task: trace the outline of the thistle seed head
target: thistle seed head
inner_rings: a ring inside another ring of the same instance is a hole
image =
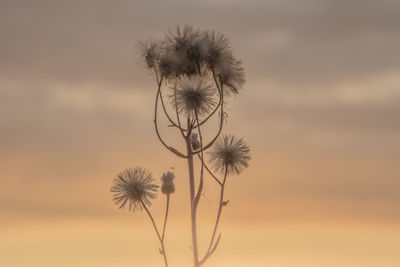
[[[177,106],[179,112],[183,111],[189,116],[194,116],[197,111],[198,116],[209,113],[216,105],[215,94],[215,88],[208,84],[207,79],[204,77],[196,75],[191,77],[185,77],[180,79],[174,92],[170,97],[173,107]]]
[[[143,205],[151,206],[151,199],[156,198],[156,193],[159,186],[153,183],[153,178],[151,172],[143,168],[137,167],[133,169],[126,169],[120,172],[114,180],[113,184],[110,191],[113,193],[113,201],[120,209],[124,209],[127,204],[129,210],[136,211],[141,210]]]
[[[160,75],[169,81],[173,80],[176,81],[185,76],[188,77],[196,75],[206,75],[213,72],[218,78],[220,83],[225,86],[227,94],[232,93],[237,93],[244,82],[244,72],[240,61],[236,59],[232,52],[228,38],[223,34],[208,30],[204,31],[195,30],[190,26],[185,26],[181,28],[179,27],[174,31],[170,31],[165,38],[159,41],[154,41],[148,42],[142,45],[142,56],[148,68],[156,70]]]
[[[140,42],[139,45],[141,52],[141,56],[146,65],[147,68],[152,70],[158,67],[158,63],[160,59],[161,51],[160,43],[156,40],[152,40],[150,41],[144,42]]]
[[[250,154],[250,149],[247,145],[242,139],[238,139],[232,135],[224,135],[218,139],[211,152],[209,152],[210,157],[210,161],[215,171],[218,171],[224,173],[226,169],[228,175],[235,174],[239,174],[244,169],[248,167],[248,161],[251,159]]]

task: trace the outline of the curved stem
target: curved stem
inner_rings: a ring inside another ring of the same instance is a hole
[[[153,226],[158,238],[161,245],[161,250],[160,252],[163,256],[165,266],[168,267],[168,263],[167,259],[166,254],[164,243],[162,237],[161,237],[157,227],[154,219],[144,202],[141,199],[140,201],[141,203],[149,217],[153,225]]]
[[[215,250],[217,245],[218,245],[219,239],[218,237],[217,243],[214,244],[216,233],[219,223],[222,212],[222,209],[224,205],[223,202],[225,185],[227,176],[227,172],[228,168],[226,166],[225,170],[223,182],[222,182],[220,195],[219,206],[216,221],[215,223],[213,232],[208,249],[206,254],[200,262],[200,264],[203,264],[212,254]]]
[[[197,127],[199,135],[200,141],[201,164],[200,181],[199,186],[195,199],[194,206],[197,211],[198,202],[199,204],[201,194],[203,189],[204,177],[204,170],[203,151],[203,142],[202,135],[199,123],[197,110],[195,110],[195,116],[197,123]]]
[[[158,128],[157,120],[158,106],[158,101],[160,94],[161,87],[162,81],[162,77],[158,84],[158,89],[156,97],[155,105],[154,122],[156,132],[157,136],[160,141],[165,147],[176,155],[183,158],[188,158],[184,154],[180,152],[171,146],[168,146],[165,142],[160,135]]]
[[[167,221],[169,210],[170,194],[167,194],[166,209],[166,211],[164,219],[163,229],[161,237],[162,241],[164,241],[165,233],[165,232]]]
[[[176,85],[175,83],[174,91],[174,95],[175,109],[178,125],[178,127],[180,130],[182,137],[186,138],[185,137],[184,131],[187,131],[187,129],[183,129],[181,123],[179,113],[177,102],[177,97],[176,93],[177,93]]]
[[[222,103],[222,95],[220,86],[218,84],[217,78],[215,77],[215,73],[213,68],[212,72],[215,84],[215,87],[216,85],[218,91],[219,97],[218,103],[214,110],[204,119],[200,122],[200,126],[201,126],[209,120],[215,113],[221,105]],[[196,128],[197,128],[197,126],[193,127]]]
[[[214,138],[206,145],[201,149],[193,153],[196,154],[197,154],[206,150],[211,147],[218,138],[221,133],[223,128],[224,112],[223,105],[224,107],[223,94],[223,90],[221,85],[221,95],[222,99],[220,113],[220,126],[218,131]]]
[[[181,131],[185,129],[183,129],[178,125],[178,124],[173,121],[166,109],[165,102],[164,104],[164,100],[161,89],[160,91],[160,98],[164,113],[166,116],[168,120],[171,124],[171,126],[179,128]]]
[[[208,167],[204,162],[204,166],[207,171],[219,185],[222,185],[222,183],[214,174]],[[201,161],[202,159],[200,155],[199,154],[198,156]]]

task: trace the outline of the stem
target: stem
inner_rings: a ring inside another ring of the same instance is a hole
[[[204,166],[207,171],[218,184],[222,186],[222,183],[214,174],[208,167],[208,166],[204,163]],[[199,159],[203,161],[204,162],[204,161],[200,155],[198,155]]]
[[[158,99],[159,99],[162,82],[162,77],[158,83],[158,90],[157,92],[155,104],[154,119],[155,130],[158,138],[160,141],[165,147],[176,155],[183,158],[186,158],[186,156],[182,153],[177,150],[171,146],[168,146],[162,138],[159,132],[158,127],[157,121],[158,105]]]
[[[223,93],[222,84],[220,88],[221,95],[222,101],[221,99],[220,112],[220,120],[219,129],[217,133],[213,139],[206,145],[201,149],[193,153],[196,154],[197,154],[206,150],[211,147],[218,138],[222,131],[223,127],[224,115],[224,110],[223,108],[224,104],[223,97]]]
[[[195,116],[197,124],[198,131],[200,140],[200,147],[201,153],[200,151],[201,157],[201,167],[200,178],[200,182],[197,193],[196,194],[194,204],[195,212],[197,211],[197,207],[200,200],[200,197],[203,189],[204,177],[204,169],[203,150],[203,140],[201,131],[199,123],[198,115],[196,109],[195,112]]]
[[[155,231],[160,242],[161,246],[161,250],[160,252],[163,256],[165,266],[168,267],[168,264],[165,250],[164,243],[164,242],[158,230],[155,222],[153,217],[145,204],[141,199],[140,201],[141,203],[148,215],[153,225]]]
[[[175,109],[178,125],[178,127],[181,133],[182,137],[186,138],[185,137],[184,131],[186,130],[183,129],[181,124],[179,112],[177,102],[177,97],[176,95],[177,91],[176,86],[176,82],[175,84],[174,91],[174,95]]]
[[[165,232],[167,221],[169,209],[170,195],[171,194],[167,194],[166,209],[166,211],[164,221],[162,235],[161,239],[164,241],[165,233]]]
[[[219,94],[219,100],[217,105],[213,111],[204,119],[199,123],[199,126],[201,126],[209,120],[215,113],[219,108],[222,103],[223,98],[222,95],[221,89],[219,85],[218,84],[215,74],[214,70],[212,70],[213,78],[217,88],[217,90]],[[193,127],[196,128],[197,126]]]
[[[200,264],[203,264],[212,254],[215,250],[217,245],[218,245],[219,239],[218,237],[217,243],[214,244],[216,233],[219,223],[222,212],[223,205],[223,201],[225,185],[227,176],[227,172],[228,168],[226,166],[225,170],[224,177],[223,181],[221,185],[221,190],[220,195],[219,206],[216,221],[215,223],[213,232],[209,246],[209,247],[206,254],[200,262]]]
[[[191,219],[192,244],[193,256],[193,262],[194,260],[193,266],[195,267],[199,267],[198,247],[197,242],[197,230],[196,213],[195,204],[194,206],[195,190],[194,172],[193,163],[193,153],[191,148],[190,137],[189,133],[185,140],[186,141],[187,151],[187,155],[188,167],[189,175],[190,197]]]
[[[160,98],[164,113],[171,124],[171,126],[176,127],[182,129],[177,125],[178,124],[174,122],[168,113],[166,109],[162,93],[161,89],[160,91]]]

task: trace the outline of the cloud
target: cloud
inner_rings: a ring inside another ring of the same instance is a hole
[[[146,84],[147,78],[138,67],[135,46],[138,40],[161,35],[167,29],[186,22],[202,28],[212,28],[225,32],[233,41],[235,50],[244,62],[250,77],[255,80],[267,75],[281,80],[307,83],[321,81],[343,80],[353,76],[367,75],[373,73],[398,69],[400,64],[400,54],[395,52],[400,44],[399,28],[400,22],[397,12],[399,5],[397,1],[365,1],[362,6],[356,1],[310,1],[253,1],[251,5],[236,1],[217,3],[206,2],[168,1],[153,2],[133,1],[121,1],[117,3],[110,1],[35,1],[2,1],[0,32],[2,43],[0,67],[2,75],[16,79],[30,80],[35,79],[54,80],[74,83],[83,82],[101,82],[111,84]]]

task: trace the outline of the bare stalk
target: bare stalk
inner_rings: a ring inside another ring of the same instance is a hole
[[[193,256],[194,267],[199,267],[198,247],[197,238],[197,230],[196,213],[196,209],[194,208],[195,188],[194,174],[193,161],[193,153],[191,148],[190,135],[190,130],[188,134],[189,135],[185,138],[187,149],[187,155],[188,167],[189,175],[190,197],[191,219],[192,244]]]
[[[205,164],[203,160],[204,167],[214,180],[220,185],[222,185],[222,183],[214,174],[208,167],[206,163]],[[198,156],[201,161],[202,159],[203,161],[202,156],[198,155]]]
[[[156,97],[155,105],[154,122],[156,133],[158,138],[163,145],[169,150],[176,155],[183,158],[184,158],[188,157],[174,148],[175,147],[169,146],[167,145],[160,135],[158,128],[157,120],[158,106],[158,99],[159,99],[162,82],[162,77],[158,83],[158,89]]]
[[[162,235],[161,236],[162,241],[164,241],[165,237],[165,232],[168,216],[169,210],[170,194],[167,194],[166,207],[166,211],[164,219]]]
[[[168,112],[167,111],[164,101],[164,96],[163,98],[162,90],[160,90],[160,98],[164,113],[166,116],[168,120],[171,124],[170,126],[176,127],[180,129],[181,131],[183,130],[180,126],[180,125],[173,121]]]
[[[193,153],[196,154],[197,154],[206,150],[212,146],[218,138],[222,131],[223,128],[224,116],[225,118],[224,111],[223,107],[224,105],[222,84],[220,88],[221,97],[220,114],[220,118],[219,129],[217,133],[211,141],[201,149]]]
[[[219,96],[219,100],[217,105],[213,111],[204,119],[199,123],[199,126],[202,126],[205,123],[214,115],[219,108],[222,103],[222,97],[221,90],[218,84],[215,74],[214,70],[212,70],[214,81],[216,85],[218,92]],[[195,126],[196,129],[198,126]]]
[[[201,165],[200,180],[198,190],[196,194],[194,204],[195,212],[197,212],[197,208],[203,188],[204,182],[204,170],[203,151],[203,140],[201,131],[199,123],[198,114],[196,109],[195,112],[195,116],[197,124],[197,127],[199,135],[200,141],[200,147],[201,155],[200,157],[201,161]]]
[[[153,225],[155,231],[159,240],[161,247],[161,248],[160,252],[163,256],[165,267],[168,267],[168,263],[165,248],[163,238],[161,237],[157,227],[154,219],[144,202],[141,199],[140,201],[141,203],[149,217]]]
[[[215,238],[220,219],[222,213],[222,209],[224,205],[223,200],[224,196],[224,192],[227,175],[227,166],[225,169],[224,177],[223,181],[221,185],[220,197],[218,211],[216,221],[215,223],[213,232],[208,249],[206,254],[200,262],[200,265],[204,263],[214,252],[219,242],[220,238],[220,235],[214,245],[214,242]]]
[[[178,124],[178,127],[181,133],[182,137],[186,138],[184,133],[185,129],[183,129],[181,124],[179,112],[177,102],[176,89],[176,85],[175,83],[174,94],[175,110],[176,115]],[[189,130],[189,127],[188,128]]]

